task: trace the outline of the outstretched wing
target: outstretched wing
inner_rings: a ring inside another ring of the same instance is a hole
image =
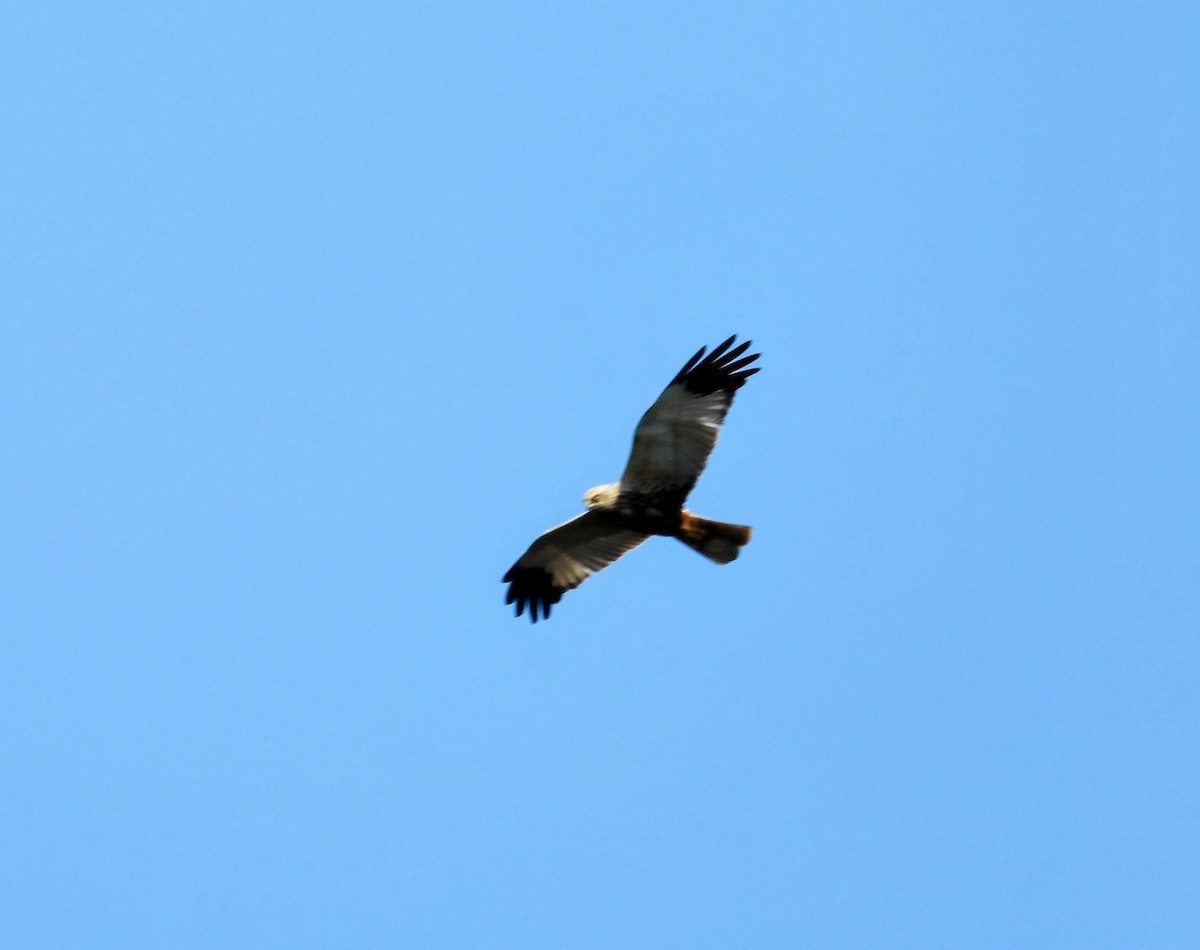
[[[577,517],[557,526],[540,535],[501,580],[510,584],[505,603],[516,603],[516,615],[520,616],[528,603],[531,623],[539,620],[539,609],[543,618],[549,618],[551,606],[559,601],[565,591],[575,588],[589,576],[607,566],[648,538],[647,534],[629,529],[617,512],[604,509],[592,509]]]
[[[735,393],[760,367],[747,368],[760,354],[741,357],[751,342],[747,341],[730,349],[736,337],[732,335],[706,356],[704,346],[688,361],[642,418],[636,428],[631,455],[620,481],[621,498],[633,496],[653,497],[660,506],[681,507],[705,466]]]

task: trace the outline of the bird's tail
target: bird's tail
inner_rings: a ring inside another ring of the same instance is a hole
[[[683,510],[678,538],[692,549],[719,564],[726,564],[738,557],[739,549],[750,541],[752,531],[751,527],[715,521],[698,516]]]

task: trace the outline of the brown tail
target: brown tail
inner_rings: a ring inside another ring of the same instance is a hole
[[[751,537],[752,529],[747,526],[725,523],[700,517],[683,510],[678,538],[694,550],[718,564],[726,564],[738,557],[740,547],[748,543]]]

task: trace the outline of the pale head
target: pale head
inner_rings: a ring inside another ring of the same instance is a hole
[[[587,508],[612,508],[616,506],[619,493],[619,483],[612,483],[591,488],[585,493],[583,499]]]

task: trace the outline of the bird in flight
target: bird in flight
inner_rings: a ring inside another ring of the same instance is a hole
[[[588,489],[583,499],[588,511],[541,534],[501,579],[509,585],[505,603],[514,604],[517,617],[528,607],[531,623],[547,617],[564,594],[653,535],[672,536],[719,565],[731,562],[750,539],[751,527],[704,519],[682,507],[704,468],[735,394],[760,367],[748,368],[761,354],[742,357],[751,341],[732,346],[737,336],[731,336],[706,355],[703,346],[682,368],[637,424],[629,459],[619,482]]]

